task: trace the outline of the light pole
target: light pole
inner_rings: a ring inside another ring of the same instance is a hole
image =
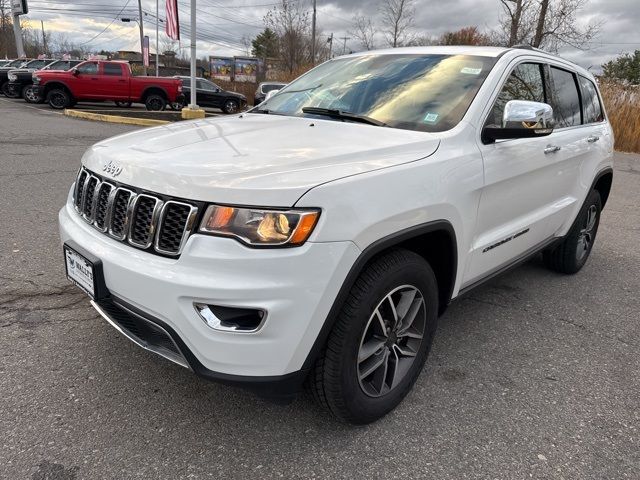
[[[140,36],[141,56],[143,68],[144,75],[146,76],[148,75],[147,68],[145,65],[144,56],[144,42],[143,19],[143,14],[142,9],[141,0],[138,0],[139,14],[139,20],[138,25],[139,23]]]
[[[142,22],[141,20],[128,18],[120,18],[121,21],[125,23],[129,23],[133,20],[137,23],[139,27],[140,33],[141,58],[144,71],[144,75],[147,76],[147,69],[145,65],[144,67],[144,38]]]
[[[196,48],[196,0],[191,0],[191,26],[190,37],[191,59],[190,70],[191,80],[190,87],[191,97],[189,107],[192,110],[198,110],[196,91],[196,57],[197,53]]]

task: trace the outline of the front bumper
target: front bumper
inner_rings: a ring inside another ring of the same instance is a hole
[[[286,382],[305,373],[300,372],[347,274],[360,252],[353,242],[308,243],[300,247],[284,249],[250,249],[231,239],[192,234],[179,259],[171,259],[135,249],[105,236],[86,223],[68,201],[59,214],[60,234],[63,242],[72,242],[101,261],[106,287],[112,296],[110,300],[165,329],[177,345],[188,366],[200,375],[227,383],[259,383]],[[200,317],[193,306],[197,303],[266,310],[267,316],[262,326],[256,333],[225,332],[212,329]]]

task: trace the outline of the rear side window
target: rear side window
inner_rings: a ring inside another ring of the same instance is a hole
[[[578,77],[581,89],[583,102],[583,109],[584,123],[598,123],[604,121],[604,115],[596,87],[589,79],[582,77]]]
[[[556,128],[562,128],[581,125],[581,105],[575,75],[568,71],[553,67],[551,67],[551,76],[553,84],[554,94],[554,100],[553,105],[556,124]]]
[[[118,64],[106,63],[103,65],[104,71],[104,75],[118,76],[122,76],[122,69],[120,65]]]
[[[510,100],[521,100],[541,102],[545,103],[545,89],[543,77],[543,69],[541,64],[533,63],[522,63],[515,67],[508,78],[499,94],[487,123],[489,125],[502,125],[502,119],[505,106]]]

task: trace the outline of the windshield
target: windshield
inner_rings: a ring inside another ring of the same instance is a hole
[[[306,114],[301,110],[306,107],[314,107],[352,113],[382,122],[390,127],[430,132],[446,131],[459,123],[495,62],[493,58],[460,55],[376,54],[363,56],[342,58],[326,62],[290,84],[253,111],[296,116],[317,116],[317,114]]]

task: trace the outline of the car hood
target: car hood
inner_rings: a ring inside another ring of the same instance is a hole
[[[437,150],[440,140],[434,134],[329,120],[258,114],[243,114],[237,116],[176,123],[121,135],[98,143],[89,149],[83,158],[83,163],[88,169],[119,182],[154,192],[199,201],[270,206],[292,206],[307,191],[315,186],[349,176],[394,166],[428,157]],[[115,178],[105,171],[117,171],[117,166],[122,168]],[[113,169],[105,169],[111,161]]]

